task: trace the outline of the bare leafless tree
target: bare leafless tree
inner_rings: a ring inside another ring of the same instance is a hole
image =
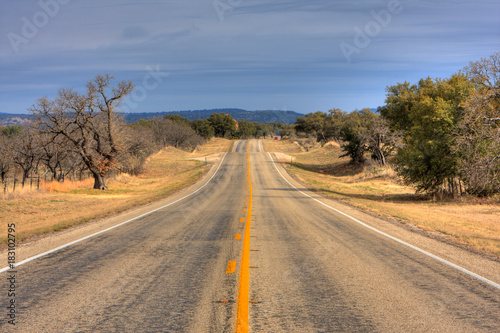
[[[476,90],[463,105],[462,119],[458,124],[456,132],[456,145],[455,150],[459,156],[459,170],[470,194],[484,196],[500,192],[500,51],[487,58],[476,62],[472,62],[464,69],[476,86]]]
[[[26,181],[31,173],[36,170],[39,163],[40,150],[39,137],[37,132],[31,127],[24,128],[23,134],[18,135],[14,138],[12,146],[13,152],[13,162],[21,168],[22,172],[22,186],[24,187]]]
[[[152,129],[154,138],[157,143],[163,146],[172,146],[176,148],[191,149],[204,142],[203,138],[196,134],[196,132],[188,125],[173,121],[169,119],[165,119],[158,121],[156,121]]]
[[[126,142],[125,140],[126,148],[126,152],[120,156],[120,171],[134,175],[140,174],[143,170],[144,165],[148,157],[152,154],[158,151],[164,146],[154,143],[153,134],[151,128],[140,126],[133,127],[129,126],[126,131]]]
[[[463,118],[459,123],[457,127],[456,150],[460,156],[459,161],[459,168],[463,179],[466,184],[468,192],[475,195],[484,196],[500,192],[500,110],[494,103],[479,92],[476,92],[465,105]]]
[[[56,99],[51,101],[46,98],[42,98],[31,108],[31,112],[36,116],[37,124],[42,132],[64,137],[70,144],[73,151],[79,154],[83,161],[94,177],[94,189],[106,189],[106,179],[109,174],[116,166],[118,156],[123,152],[124,147],[120,133],[123,123],[116,110],[123,98],[132,92],[134,86],[132,82],[121,81],[114,87],[110,86],[113,76],[106,74],[100,75],[86,84],[86,92],[81,94],[72,89],[61,89]]]
[[[488,58],[483,58],[480,60],[475,62],[471,62],[464,70],[474,82],[478,85],[484,96],[491,98],[493,97],[500,98],[500,52],[496,52]]]
[[[63,164],[70,155],[70,148],[67,139],[61,136],[55,136],[51,134],[41,133],[40,136],[40,160],[43,165],[49,170],[52,175],[52,179],[62,180],[63,171]],[[80,159],[80,156],[72,156],[78,159]]]
[[[78,174],[80,180],[84,178],[85,173],[88,171],[88,168],[79,154],[71,150],[68,154],[67,158],[62,161],[59,171],[58,176],[60,180],[64,181],[65,178],[70,175],[73,175],[73,178],[76,179]]]
[[[13,166],[13,160],[12,147],[13,139],[7,136],[0,133],[0,176],[2,183],[4,183],[8,174],[11,170]]]
[[[382,166],[386,166],[387,162],[386,159],[396,148],[402,144],[402,135],[400,131],[392,130],[389,127],[388,122],[385,118],[378,116],[372,120],[363,135],[367,146],[367,150],[372,152],[373,156]]]

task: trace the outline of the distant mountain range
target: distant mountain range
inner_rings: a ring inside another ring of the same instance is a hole
[[[31,115],[25,114],[18,114],[0,113],[0,126],[21,125],[26,124],[30,122]]]
[[[161,119],[167,115],[179,115],[190,120],[209,118],[212,113],[225,113],[230,115],[237,121],[243,120],[254,121],[262,123],[275,122],[281,122],[287,124],[294,124],[298,116],[303,116],[303,114],[292,111],[266,110],[260,111],[251,111],[240,109],[228,109],[213,109],[203,110],[181,111],[150,112],[146,113],[124,113],[125,120],[129,123],[133,123],[142,119],[153,119],[157,118]],[[18,125],[22,125],[30,121],[31,115],[27,114],[14,114],[0,113],[0,126]]]
[[[266,123],[273,122],[281,122],[287,124],[294,124],[298,116],[302,116],[304,115],[293,111],[264,110],[260,111],[251,111],[240,109],[231,109],[228,108],[224,109],[212,109],[204,110],[182,111],[157,112],[153,113],[125,113],[125,119],[130,123],[143,119],[163,118],[167,115],[179,115],[190,120],[209,118],[212,113],[223,113],[231,115],[236,121],[245,120],[252,122]]]
[[[265,110],[251,111],[234,108],[226,108],[222,109],[212,109],[185,111],[144,112],[142,113],[122,113],[127,123],[132,123],[140,120],[141,119],[160,119],[168,115],[179,115],[190,120],[209,118],[212,113],[225,113],[231,115],[236,121],[247,120],[251,122],[267,123],[272,122],[281,122],[287,124],[294,124],[297,118],[305,115],[294,111],[272,110]],[[18,114],[0,113],[0,126],[18,125],[22,125],[30,122],[31,115],[27,114]],[[370,108],[374,113],[378,110],[375,108]]]

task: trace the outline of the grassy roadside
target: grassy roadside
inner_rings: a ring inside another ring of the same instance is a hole
[[[286,140],[281,141],[265,141],[266,151],[282,153],[278,155],[290,174],[307,187],[327,197],[333,198],[374,214],[418,229],[426,234],[500,260],[500,198],[485,200],[470,198],[442,201],[434,201],[415,194],[413,188],[401,184],[393,170],[382,170],[375,165],[356,168],[349,166],[347,158],[339,158],[341,151],[340,146],[330,144],[324,147],[313,147],[306,151],[303,146]],[[294,158],[290,166],[290,157]]]
[[[35,236],[64,229],[96,219],[108,216],[166,197],[195,182],[210,169],[210,164],[204,163],[204,157],[230,151],[232,141],[215,138],[191,153],[169,147],[150,157],[146,164],[144,173],[138,176],[132,176],[124,174],[108,181],[108,191],[102,191],[92,190],[93,180],[87,180],[80,182],[53,183],[45,185],[43,190],[30,191],[26,190],[0,198],[1,227],[6,231],[8,224],[15,223],[17,240],[22,242]],[[0,238],[0,247],[4,247],[7,239],[7,234],[3,231]]]

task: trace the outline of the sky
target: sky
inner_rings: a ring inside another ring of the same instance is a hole
[[[150,112],[223,108],[240,108],[250,110],[291,110],[304,113],[340,108],[346,111],[384,105],[387,86],[406,81],[416,84],[421,77],[446,78],[457,72],[470,62],[485,58],[500,50],[500,1],[495,0],[144,0],[0,0],[0,113],[29,113],[29,108],[41,97],[55,98],[60,88],[72,88],[82,93],[86,83],[100,74],[109,73],[118,81],[133,81],[137,89],[121,104],[120,112]]]

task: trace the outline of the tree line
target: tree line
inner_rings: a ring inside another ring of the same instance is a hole
[[[34,176],[39,178],[62,181],[67,178],[78,179],[90,174],[94,179],[94,189],[106,189],[106,179],[115,172],[122,172],[136,175],[141,173],[146,159],[152,154],[167,146],[188,150],[192,150],[212,137],[237,138],[264,137],[285,131],[291,127],[280,123],[263,124],[244,120],[237,122],[229,115],[214,113],[208,119],[191,121],[178,115],[169,115],[162,119],[143,120],[127,125],[119,112],[120,102],[135,89],[132,82],[123,81],[113,86],[111,74],[99,75],[93,80],[87,83],[85,90],[81,93],[73,89],[60,89],[56,99],[40,98],[30,110],[34,117],[30,125],[0,127],[0,176],[5,189],[9,177],[16,179],[17,175],[21,175],[20,183],[23,187],[28,179],[32,180]]]
[[[500,192],[500,51],[487,58],[470,64],[458,73],[446,79],[422,78],[416,85],[406,82],[387,87],[385,105],[372,112],[369,108],[348,113],[339,109],[332,109],[328,113],[318,112],[299,117],[293,126],[277,123],[263,124],[244,120],[237,122],[229,115],[215,112],[208,119],[191,121],[178,115],[170,115],[162,119],[142,120],[128,126],[118,111],[122,100],[134,90],[134,83],[123,81],[113,86],[111,74],[99,75],[87,84],[82,93],[72,89],[61,89],[55,99],[40,98],[30,110],[34,119],[29,126],[16,126],[0,127],[0,176],[4,185],[10,175],[21,174],[22,185],[34,175],[60,180],[69,177],[75,179],[89,173],[94,179],[94,189],[106,189],[106,179],[115,171],[140,174],[148,156],[166,146],[190,150],[212,137],[237,138],[266,137],[270,135],[290,136],[295,132],[315,136],[318,142],[337,141],[353,164],[363,164],[368,157],[385,166],[389,157],[404,182],[416,186],[417,191],[432,194],[460,194],[467,193],[478,196],[489,196]]]
[[[406,82],[386,87],[386,103],[373,112],[369,109],[348,113],[338,109],[332,109],[327,113],[321,112],[311,113],[297,119],[295,126],[296,132],[316,136],[317,142],[338,141],[341,145],[345,156],[349,156],[353,164],[363,164],[368,157],[374,159],[384,166],[390,156],[395,168],[406,184],[415,186],[418,192],[445,195],[469,194],[477,196],[489,196],[500,193],[500,51],[488,57],[472,63],[457,73],[446,79],[423,78],[416,85]]]

